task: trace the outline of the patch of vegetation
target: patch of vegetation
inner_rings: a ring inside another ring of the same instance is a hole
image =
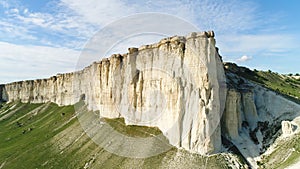
[[[11,103],[3,106],[0,112],[5,112],[2,116],[12,113],[12,115],[8,116],[0,121],[0,165],[4,163],[4,168],[41,168],[41,162],[44,162],[53,155],[51,148],[50,138],[58,133],[68,127],[71,123],[61,126],[68,119],[72,116],[74,111],[72,106],[60,107],[54,104],[46,104],[48,105],[36,104]],[[43,111],[33,111],[43,107],[47,108]],[[62,112],[66,113],[64,117],[60,116]]]
[[[227,71],[230,71],[244,78],[248,79],[274,91],[284,96],[285,97],[298,103],[300,103],[300,79],[293,78],[292,76],[284,75],[279,74],[270,70],[266,71],[261,71],[255,70],[253,71],[247,68],[243,67],[239,67],[236,65],[231,63],[226,63],[231,66],[227,66]],[[226,64],[225,66],[226,69]]]
[[[18,169],[22,168],[26,169],[37,168],[62,168],[66,169],[81,168],[91,168],[112,169],[122,168],[141,169],[164,168],[224,168],[230,168],[227,155],[221,154],[210,156],[203,156],[196,154],[192,154],[186,151],[172,148],[168,151],[158,155],[147,158],[131,158],[119,156],[109,152],[100,147],[91,140],[85,133],[75,115],[74,106],[64,106],[60,107],[54,103],[40,104],[32,104],[31,103],[13,103],[3,104],[0,110],[0,118],[6,116],[0,122],[0,168]],[[135,137],[145,137],[151,135],[156,135],[161,133],[157,128],[137,126],[126,126],[123,119],[106,119],[104,120],[117,130]]]
[[[274,151],[269,155],[264,157],[260,163],[261,165],[261,167],[272,168],[285,168],[299,161],[300,153],[300,135],[298,134],[294,136],[292,137],[294,138],[288,138],[288,140],[281,140],[282,144],[281,145],[276,147],[275,151]]]
[[[112,119],[104,118],[106,119],[102,119],[117,131],[128,136],[133,137],[152,137],[156,135],[162,134],[162,133],[159,128],[155,127],[140,126],[134,125],[126,125],[125,123],[125,119],[123,118],[118,118]]]

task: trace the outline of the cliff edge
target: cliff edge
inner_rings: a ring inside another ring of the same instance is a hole
[[[90,110],[99,110],[101,117],[110,118],[115,118],[124,117],[127,124],[150,126],[158,127],[169,140],[170,144],[195,152],[202,154],[209,154],[221,151],[221,134],[220,121],[223,110],[226,97],[225,75],[221,59],[216,49],[215,45],[214,32],[206,32],[192,33],[186,36],[177,36],[166,38],[155,44],[143,46],[139,48],[129,48],[127,54],[116,54],[102,60],[91,65],[80,71],[54,76],[48,79],[44,79],[16,82],[0,86],[1,96],[1,100],[5,100],[9,102],[17,101],[35,103],[41,103],[52,102],[61,105],[72,105],[83,99]]]

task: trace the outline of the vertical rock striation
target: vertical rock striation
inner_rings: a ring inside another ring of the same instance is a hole
[[[225,109],[222,121],[224,133],[225,134],[231,139],[235,139],[239,137],[239,132],[242,132],[242,127],[245,127],[249,129],[249,131],[254,131],[257,127],[257,123],[259,119],[258,116],[255,103],[253,92],[249,91],[238,91],[235,89],[229,89],[228,91]]]
[[[73,105],[81,99],[85,101],[89,109],[95,110],[99,110],[101,117],[112,118],[124,117],[127,124],[154,126],[160,128],[172,145],[202,154],[207,154],[218,152],[221,148],[221,141],[220,120],[223,106],[222,105],[226,98],[225,77],[222,62],[215,46],[214,32],[202,32],[200,33],[193,33],[184,37],[177,36],[163,39],[158,43],[150,45],[146,45],[139,48],[129,48],[127,54],[116,54],[99,62],[95,62],[91,65],[83,70],[71,73],[57,75],[48,79],[18,82],[11,83],[1,87],[1,91],[6,91],[7,96],[1,98],[10,102],[18,100],[25,102],[39,103],[52,102],[62,105]]]
[[[281,133],[282,132],[283,136],[288,136],[294,133],[297,128],[295,120],[300,114],[300,105],[285,98],[277,93],[239,76],[237,74],[251,71],[243,67],[239,67],[233,64],[227,63],[225,65],[228,90],[225,109],[222,119],[222,135],[228,139],[237,147],[240,152],[248,161],[252,168],[258,168],[257,162],[260,158],[262,153],[264,153]]]
[[[241,105],[242,107],[241,100],[241,94],[238,92],[232,89],[230,89],[227,94],[228,100],[227,98],[226,103],[225,110],[223,115],[222,124],[223,128],[222,128],[227,135],[230,139],[234,139],[238,137],[239,135],[239,131],[241,130],[242,126],[242,114]]]

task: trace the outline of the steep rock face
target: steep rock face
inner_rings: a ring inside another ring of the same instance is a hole
[[[257,127],[258,117],[258,116],[255,103],[253,92],[244,92],[246,93],[242,93],[242,102],[244,113],[244,117],[245,121],[247,121],[251,130],[253,130]]]
[[[150,45],[143,46],[139,48],[129,48],[128,53],[121,55],[114,55],[107,59],[94,63],[81,71],[66,74],[62,74],[46,79],[39,80],[18,82],[7,84],[1,89],[6,91],[8,98],[1,97],[10,102],[18,100],[35,103],[53,102],[62,105],[69,105],[74,104],[81,99],[85,101],[89,109],[95,110],[99,110],[101,117],[112,118],[125,117],[127,124],[154,126],[159,127],[172,145],[203,154],[208,154],[216,152],[221,149],[220,117],[226,93],[225,82],[225,77],[222,62],[218,53],[215,47],[215,41],[213,32],[203,32],[199,33],[192,33],[185,37],[174,37],[163,39],[159,43]]]
[[[258,85],[256,85],[254,89],[255,103],[259,117],[260,121],[267,121],[271,123],[275,120],[279,121],[286,120],[292,120],[298,116],[300,115],[300,105],[287,99],[280,95],[272,91],[262,87]]]
[[[259,161],[260,157],[274,141],[278,137],[282,134],[284,136],[288,136],[296,130],[297,126],[294,122],[299,115],[300,117],[300,105],[285,98],[277,93],[241,77],[235,74],[236,69],[227,69],[226,73],[227,83],[230,89],[228,91],[225,110],[222,119],[222,135],[226,137],[238,148],[241,153],[247,160],[253,168],[258,168],[256,161]]]
[[[225,110],[223,115],[222,124],[223,128],[222,128],[229,138],[232,139],[236,138],[239,136],[239,132],[241,129],[242,125],[242,121],[241,117],[242,113],[241,108],[242,104],[241,103],[241,94],[238,92],[232,89],[230,89],[227,94],[228,100],[227,98],[226,103]]]
[[[228,91],[225,109],[222,121],[224,129],[223,129],[229,138],[234,139],[238,137],[239,137],[239,132],[241,132],[243,126],[249,128],[249,131],[253,131],[256,129],[258,120],[259,120],[256,108],[253,92],[247,91],[238,91],[234,89],[229,89]]]
[[[227,78],[227,83],[230,89],[228,91],[225,110],[224,114],[222,118],[222,123],[225,136],[226,135],[230,138],[237,138],[237,131],[241,132],[247,130],[249,133],[249,137],[259,142],[257,139],[261,133],[257,134],[261,129],[266,130],[267,125],[277,125],[277,123],[281,124],[281,121],[286,120],[292,120],[300,115],[300,105],[287,99],[280,95],[270,90],[252,82],[240,77],[235,74],[237,68],[229,68],[230,72],[226,72]]]

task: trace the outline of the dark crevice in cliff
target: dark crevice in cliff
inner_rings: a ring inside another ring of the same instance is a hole
[[[193,123],[193,119],[191,122],[189,131],[188,136],[188,143],[189,149],[193,149],[192,148],[191,145],[192,147],[191,143],[192,145],[191,140],[192,135]]]
[[[185,95],[183,83],[181,78],[179,76],[178,80],[179,88],[180,106],[179,104],[180,108],[180,111],[178,119],[179,133],[179,147],[182,147],[182,142],[183,126],[183,119],[185,112],[185,104],[184,99]]]
[[[110,65],[111,65],[109,60],[107,60],[106,64],[107,68],[106,73],[106,85],[108,86],[109,81],[109,77]]]
[[[0,103],[7,102],[8,100],[7,94],[5,89],[5,85],[0,85]]]
[[[226,149],[228,149],[229,152],[237,155],[241,161],[249,166],[251,166],[247,160],[242,154],[236,146],[228,139],[224,136],[221,136],[222,144]]]
[[[180,43],[180,47],[182,51],[182,55],[184,58],[186,50],[185,45],[185,43]],[[182,57],[182,59],[183,59],[183,58]]]
[[[144,86],[143,72],[139,73],[141,74],[140,79],[139,91],[140,93],[140,103],[141,105],[139,106],[143,107],[143,86],[144,88],[143,84]],[[141,111],[142,113],[142,110]]]
[[[99,79],[100,85],[100,89],[102,89],[102,77],[101,79],[102,73],[102,62],[100,62],[99,67]],[[80,81],[80,83],[81,83],[81,82]]]
[[[138,100],[137,94],[138,96],[137,91],[137,84],[139,80],[140,72],[139,70],[136,70],[136,74],[135,72],[134,76],[132,80],[133,88],[133,106],[135,109],[136,111],[137,105],[137,98]]]

